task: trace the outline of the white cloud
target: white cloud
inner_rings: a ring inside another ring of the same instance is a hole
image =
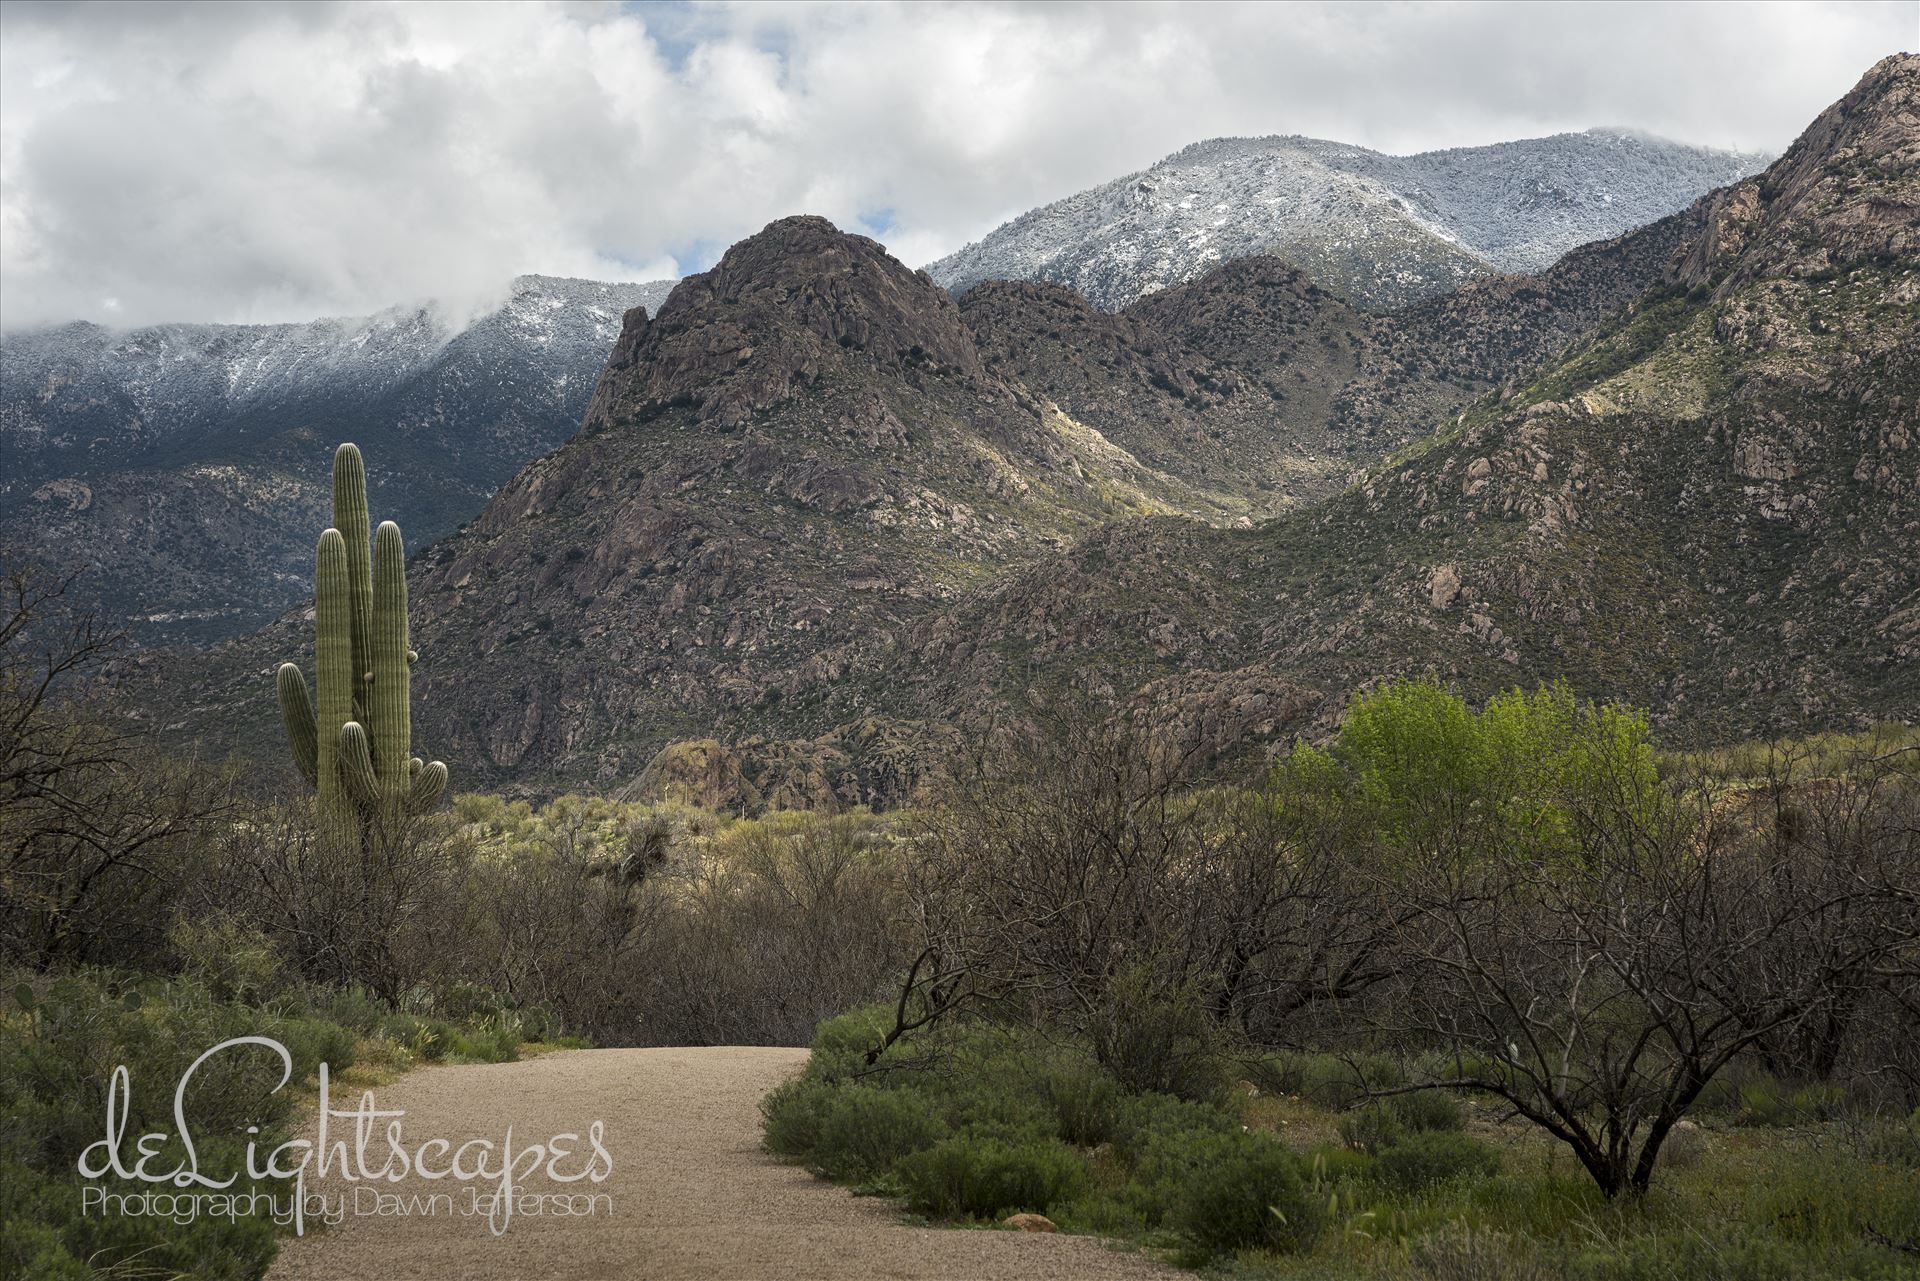
[[[1007,215],[1138,168],[1194,140],[1230,133],[1307,133],[1399,152],[1612,124],[1702,144],[1778,149],[1880,56],[1914,42],[1920,2],[1870,4],[1437,4],[1242,6],[558,5],[6,5],[0,8],[0,322],[288,319],[367,310],[408,298],[479,298],[522,270],[628,279],[701,268],[728,243],[787,213],[822,213],[848,229],[870,229],[916,266],[981,234]]]

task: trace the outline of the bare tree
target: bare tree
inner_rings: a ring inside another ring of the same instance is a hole
[[[630,1034],[646,1044],[794,1044],[809,1041],[818,1022],[881,995],[910,954],[903,928],[897,851],[867,844],[858,819],[809,817],[755,825],[721,858],[707,859],[683,876],[655,875],[641,884],[639,902],[649,926],[629,960],[645,1021]]]
[[[1536,847],[1510,828],[1464,823],[1420,852],[1418,864],[1393,880],[1416,909],[1398,933],[1406,968],[1392,1004],[1392,1024],[1409,1045],[1452,1051],[1453,1069],[1409,1088],[1437,1085],[1490,1092],[1567,1145],[1607,1196],[1646,1189],[1666,1138],[1713,1078],[1739,1056],[1828,1017],[1861,979],[1903,954],[1901,933],[1881,926],[1898,910],[1884,873],[1905,854],[1869,840],[1849,866],[1821,866],[1804,844],[1785,849],[1740,806],[1706,788],[1679,789],[1625,775],[1566,803],[1576,820],[1574,846]]]
[[[1358,996],[1389,975],[1391,927],[1402,906],[1353,872],[1367,860],[1371,833],[1344,796],[1310,794],[1308,782],[1283,769],[1248,787],[1210,785],[1192,775],[1199,753],[1151,737],[1123,718],[1078,723],[1027,751],[1007,754],[997,769],[966,772],[929,816],[918,842],[912,897],[925,948],[901,995],[893,1039],[970,999],[1023,1007],[1036,1025],[1088,1040],[1104,1063],[1132,1085],[1163,1090],[1191,1078],[1234,1036],[1277,1040],[1304,1008]]]
[[[230,788],[220,775],[151,750],[89,699],[103,663],[119,640],[99,630],[90,616],[67,609],[63,599],[74,581],[16,567],[0,576],[0,946],[14,958],[42,969],[63,961],[126,961],[161,946],[174,893],[186,877],[193,842],[230,804]]]
[[[1732,816],[1770,849],[1769,872],[1785,893],[1834,903],[1826,928],[1816,933],[1786,933],[1778,941],[1782,969],[1830,973],[1833,979],[1797,1021],[1758,1040],[1755,1052],[1778,1075],[1827,1081],[1846,1067],[1869,1071],[1895,1067],[1891,1062],[1860,1062],[1870,1012],[1894,1019],[1892,1030],[1920,1040],[1920,1012],[1913,1006],[1911,981],[1920,962],[1920,788],[1920,749],[1909,745],[1876,752],[1871,745],[1823,763],[1804,746],[1789,744],[1768,748],[1759,782],[1721,789]]]

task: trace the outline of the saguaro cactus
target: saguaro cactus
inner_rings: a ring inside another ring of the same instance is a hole
[[[333,526],[322,533],[318,544],[315,596],[317,707],[300,668],[290,661],[278,669],[276,683],[282,717],[296,765],[317,790],[324,816],[355,836],[372,826],[431,809],[442,796],[449,776],[445,765],[411,756],[410,665],[418,656],[409,648],[404,548],[398,525],[384,521],[370,541],[364,467],[357,446],[343,443],[336,452],[333,470]]]

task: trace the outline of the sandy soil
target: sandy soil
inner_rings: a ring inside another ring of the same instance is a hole
[[[1089,1238],[995,1230],[966,1231],[908,1226],[883,1202],[857,1197],[760,1152],[758,1099],[804,1063],[807,1051],[777,1047],[569,1051],[511,1064],[427,1068],[376,1092],[380,1108],[403,1108],[409,1148],[428,1138],[498,1137],[510,1122],[521,1145],[603,1120],[614,1173],[605,1183],[569,1185],[610,1195],[614,1212],[569,1218],[515,1216],[504,1236],[492,1236],[483,1217],[351,1215],[338,1225],[285,1243],[269,1281],[451,1279],[701,1279],[792,1281],[928,1278],[957,1281],[1074,1278],[1107,1281],[1187,1276],[1137,1254],[1118,1253]],[[448,1184],[412,1180],[384,1187],[405,1195],[449,1190]],[[344,1185],[330,1179],[308,1189],[338,1196]],[[543,1181],[529,1191],[563,1190]]]

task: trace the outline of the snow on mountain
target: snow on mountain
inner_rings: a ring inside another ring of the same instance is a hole
[[[424,545],[471,517],[509,475],[574,434],[629,307],[657,310],[676,282],[619,283],[524,275],[497,307],[466,321],[439,305],[393,308],[373,316],[260,326],[172,324],[119,332],[84,323],[8,334],[0,342],[0,547],[70,567],[93,566],[80,591],[111,624],[132,626],[145,640],[214,639],[259,625],[308,591],[314,522],[324,508],[329,457],[335,442],[354,439],[367,451],[372,495],[381,516],[399,519],[412,546]]]
[[[1538,272],[1579,244],[1610,238],[1683,208],[1699,195],[1758,171],[1767,157],[1686,146],[1625,130],[1600,129],[1486,146],[1393,156],[1350,145],[1300,137],[1228,138],[1195,143],[1145,170],[1028,212],[927,268],[937,282],[958,293],[985,279],[1043,279],[1075,287],[1096,306],[1115,311],[1143,295],[1195,278],[1225,261],[1266,251],[1290,259],[1323,284],[1372,309],[1391,309],[1451,291],[1465,280],[1491,272]]]
[[[73,465],[126,462],[215,449],[228,430],[249,431],[245,420],[277,410],[374,405],[412,385],[491,370],[547,401],[582,401],[620,329],[622,312],[638,304],[656,311],[676,282],[619,284],[523,275],[499,307],[460,325],[438,304],[392,308],[371,316],[271,325],[168,324],[121,332],[86,323],[8,334],[0,343],[0,496],[30,477],[60,473]]]

